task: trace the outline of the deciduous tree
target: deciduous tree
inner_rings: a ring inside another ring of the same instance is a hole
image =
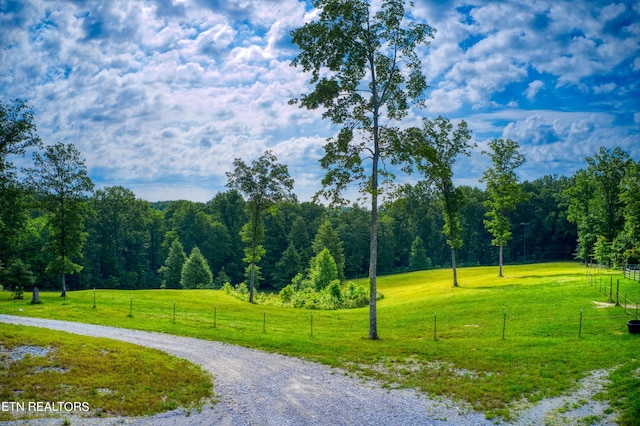
[[[327,141],[321,164],[327,171],[323,184],[322,194],[335,203],[345,203],[340,194],[353,182],[360,182],[360,192],[371,197],[370,257],[369,268],[370,294],[369,339],[378,339],[376,302],[378,199],[381,189],[379,179],[391,177],[381,166],[385,160],[393,162],[397,157],[397,123],[407,115],[411,102],[421,104],[427,86],[417,49],[428,44],[435,31],[426,24],[407,22],[404,0],[386,0],[375,10],[367,0],[315,0],[311,3],[320,11],[317,18],[292,32],[293,41],[301,50],[291,63],[311,74],[312,91],[290,101],[305,109],[323,109],[323,117],[342,127],[337,136]],[[365,161],[370,161],[370,169],[366,171]]]
[[[262,243],[264,236],[264,227],[262,215],[281,201],[289,199],[293,200],[292,190],[294,181],[289,175],[287,166],[277,163],[277,158],[272,152],[266,151],[262,156],[253,162],[249,168],[240,158],[234,159],[234,171],[227,173],[227,186],[244,194],[247,199],[246,205],[249,222],[242,228],[241,235],[243,240],[246,244],[244,261],[248,264],[248,274],[250,282],[249,301],[253,304],[255,282],[258,263],[265,253]]]
[[[490,151],[482,151],[491,158],[492,166],[483,172],[481,182],[486,183],[489,198],[485,203],[488,210],[486,214],[488,219],[484,221],[486,228],[494,237],[492,244],[499,247],[499,277],[503,277],[503,247],[511,239],[510,224],[507,213],[513,210],[518,204],[526,199],[515,170],[524,163],[525,158],[519,151],[518,143],[509,139],[495,139],[489,143]]]
[[[447,243],[451,249],[451,260],[453,275],[453,286],[458,287],[456,264],[456,249],[462,248],[461,228],[459,212],[463,200],[461,191],[457,189],[453,183],[453,166],[458,155],[470,156],[470,150],[474,145],[469,143],[470,134],[465,121],[461,121],[455,129],[448,118],[438,116],[435,120],[423,119],[423,127],[409,132],[413,137],[408,138],[411,144],[409,151],[418,170],[436,190],[441,204],[444,221],[443,232],[447,238]]]
[[[84,229],[84,216],[86,209],[86,198],[88,193],[93,190],[94,185],[89,177],[83,160],[80,153],[73,144],[58,143],[51,146],[47,146],[44,153],[35,152],[33,156],[35,168],[26,170],[28,175],[27,182],[41,201],[44,209],[50,212],[49,223],[51,230],[49,245],[58,258],[48,266],[48,271],[61,274],[62,290],[62,296],[66,296],[66,274],[71,274],[79,271],[82,267],[71,260],[82,256],[82,249],[86,236]]]

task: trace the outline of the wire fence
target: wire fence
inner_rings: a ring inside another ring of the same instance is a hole
[[[615,303],[615,305],[623,308],[624,316],[634,316],[638,320],[639,310],[639,303],[638,299],[634,300],[629,298],[626,292],[620,290],[620,279],[616,279],[614,284],[614,276],[603,274],[608,271],[606,267],[598,264],[588,264],[586,273],[587,282],[608,298],[608,303]],[[640,275],[639,271],[636,268],[635,272],[627,274],[627,269],[634,272],[633,268],[626,268],[630,266],[638,267],[638,265],[626,265],[623,269],[625,278],[636,280],[635,276]]]
[[[623,274],[625,278],[640,282],[640,265],[636,264],[627,264],[623,266]]]

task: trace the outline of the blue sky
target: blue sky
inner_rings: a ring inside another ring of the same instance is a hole
[[[296,182],[294,191],[301,200],[308,200],[319,188],[323,172],[318,163],[324,141],[338,130],[314,113],[287,104],[290,98],[307,90],[308,76],[288,64],[296,52],[288,33],[315,15],[308,2],[292,0],[235,1],[207,0],[108,1],[0,0],[0,99],[24,98],[35,108],[38,132],[45,143],[74,143],[83,154],[91,177],[98,187],[124,185],[146,200],[189,199],[204,202],[223,189],[234,158],[240,157],[249,162],[270,148],[289,169]],[[640,161],[640,4],[635,1],[428,1],[414,0],[413,16],[437,29],[434,41],[419,53],[429,82],[426,116],[445,115],[454,121],[466,119],[477,145],[470,158],[461,160],[455,172],[456,183],[475,186],[489,159],[480,154],[490,139],[506,136],[519,142],[528,161],[518,170],[522,180],[532,180],[547,174],[571,175],[601,147],[620,147]],[[407,125],[417,123],[421,113],[410,114]]]

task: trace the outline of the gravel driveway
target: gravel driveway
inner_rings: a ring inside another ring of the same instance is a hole
[[[78,334],[119,340],[157,349],[186,359],[201,366],[212,375],[217,404],[203,408],[201,412],[186,412],[181,409],[148,417],[128,418],[71,418],[71,424],[94,425],[269,425],[402,425],[495,425],[500,422],[486,420],[482,413],[471,412],[446,399],[432,399],[408,389],[384,389],[374,382],[366,382],[347,376],[344,371],[308,361],[217,342],[150,332],[62,321],[5,315],[0,314],[0,322],[48,328]],[[542,401],[521,412],[514,425],[575,424],[591,415],[601,418],[593,424],[606,425],[613,424],[614,414],[605,415],[607,403],[590,400],[606,381],[607,371],[596,371],[585,378],[574,394]],[[7,422],[13,425],[23,424],[45,426],[62,424],[60,419],[38,419],[36,420]]]
[[[0,315],[0,322],[48,328],[77,334],[115,339],[157,349],[186,359],[201,366],[213,376],[215,394],[218,401],[213,407],[207,406],[200,412],[191,412],[188,416],[181,410],[140,418],[108,418],[71,420],[71,424],[96,425],[121,424],[144,425],[374,425],[482,425],[496,424],[485,419],[482,413],[467,413],[451,402],[431,400],[411,390],[387,390],[372,382],[365,382],[349,377],[342,371],[308,361],[217,342],[150,332],[62,321],[4,315]],[[43,425],[60,424],[60,419],[31,420],[28,425]],[[11,424],[23,424],[18,421]]]

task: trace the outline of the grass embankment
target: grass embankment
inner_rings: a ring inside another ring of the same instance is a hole
[[[211,377],[197,366],[184,360],[159,351],[117,341],[76,335],[55,331],[4,324],[0,323],[0,401],[22,403],[24,411],[15,405],[13,410],[0,410],[0,421],[37,416],[70,414],[91,416],[114,415],[143,415],[166,411],[180,407],[194,407],[213,394]]]
[[[219,291],[201,290],[96,291],[96,309],[93,290],[69,293],[65,303],[57,293],[41,294],[44,304],[31,306],[22,301],[11,301],[9,293],[0,303],[0,313],[36,316],[156,331],[223,341],[306,358],[368,374],[395,386],[406,386],[468,402],[473,408],[508,418],[514,403],[532,402],[569,391],[590,370],[629,366],[640,356],[638,336],[628,335],[622,307],[600,307],[593,301],[606,302],[609,296],[587,282],[584,267],[574,263],[554,263],[505,267],[506,278],[497,278],[497,267],[460,268],[459,272],[460,288],[451,288],[451,270],[433,270],[378,278],[378,288],[385,296],[378,304],[379,341],[368,341],[368,308],[332,311],[311,311],[271,306],[249,305]],[[612,271],[598,276],[603,282],[610,275],[620,279],[621,292],[633,301],[640,297],[640,284],[623,279],[619,273]],[[621,409],[640,414],[638,403],[623,403]],[[580,330],[581,309],[583,318]]]

